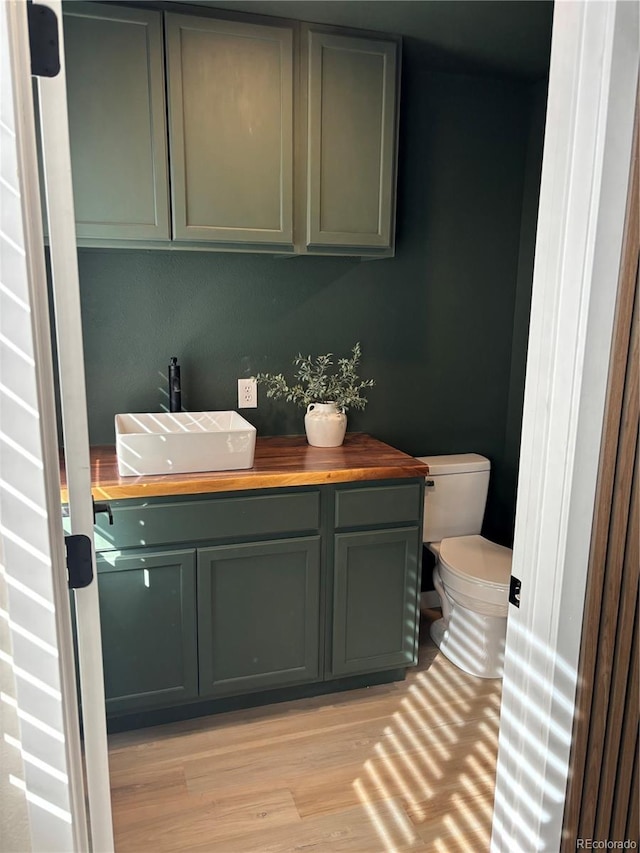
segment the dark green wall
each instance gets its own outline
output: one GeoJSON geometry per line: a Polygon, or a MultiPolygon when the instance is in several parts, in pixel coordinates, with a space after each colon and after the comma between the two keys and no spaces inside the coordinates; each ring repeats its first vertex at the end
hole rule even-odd
{"type": "MultiPolygon", "coordinates": [[[[532,86],[529,93],[531,106],[521,225],[521,229],[513,324],[513,337],[503,459],[497,461],[492,504],[493,512],[491,517],[487,519],[488,525],[496,523],[498,535],[503,528],[512,532],[515,518],[515,504],[518,474],[524,391],[534,257],[547,96],[547,84],[546,80],[532,86]]],[[[486,532],[489,537],[493,532],[490,527],[486,532]]]]}
{"type": "MultiPolygon", "coordinates": [[[[486,525],[500,542],[510,539],[512,509],[493,497],[500,492],[510,394],[514,312],[516,301],[524,183],[531,105],[528,85],[518,82],[405,69],[403,80],[396,258],[376,261],[336,258],[277,259],[262,255],[157,251],[79,250],[90,435],[91,444],[114,443],[114,413],[159,410],[166,404],[166,364],[176,354],[182,366],[184,407],[191,410],[236,408],[236,378],[262,371],[287,371],[296,352],[347,354],[356,339],[363,347],[362,375],[376,378],[365,412],[349,415],[349,430],[363,430],[414,455],[470,451],[486,454],[496,464],[486,525]]],[[[258,409],[244,412],[262,435],[303,432],[302,411],[284,403],[267,400],[262,393],[258,409]]],[[[520,334],[517,347],[527,346],[520,334]]]]}

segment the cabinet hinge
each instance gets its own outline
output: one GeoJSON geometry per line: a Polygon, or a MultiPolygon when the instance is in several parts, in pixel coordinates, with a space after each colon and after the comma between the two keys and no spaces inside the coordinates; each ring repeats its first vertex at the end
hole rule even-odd
{"type": "Polygon", "coordinates": [[[29,3],[27,7],[30,49],[31,63],[31,75],[41,77],[55,77],[60,71],[58,20],[54,11],[47,6],[29,3]]]}

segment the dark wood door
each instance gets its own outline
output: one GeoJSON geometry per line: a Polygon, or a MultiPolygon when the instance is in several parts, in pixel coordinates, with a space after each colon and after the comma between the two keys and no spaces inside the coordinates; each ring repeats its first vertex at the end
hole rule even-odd
{"type": "Polygon", "coordinates": [[[640,190],[638,108],[637,104],[630,186],[610,371],[587,584],[576,713],[563,831],[563,853],[576,850],[576,840],[588,838],[598,842],[640,843],[638,774],[639,685],[638,591],[640,564],[640,507],[638,501],[638,455],[640,360],[639,332],[640,190]]]}

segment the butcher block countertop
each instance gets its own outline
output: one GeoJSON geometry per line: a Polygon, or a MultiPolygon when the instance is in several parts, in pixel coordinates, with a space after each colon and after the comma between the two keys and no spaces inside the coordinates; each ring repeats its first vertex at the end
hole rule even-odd
{"type": "MultiPolygon", "coordinates": [[[[304,436],[257,437],[254,464],[252,469],[130,477],[119,477],[114,446],[98,446],[91,448],[91,471],[92,493],[95,499],[108,500],[199,494],[215,492],[328,484],[344,482],[417,477],[428,475],[428,465],[368,435],[361,433],[347,433],[342,447],[320,448],[309,446],[304,436]]],[[[64,503],[68,499],[65,471],[61,465],[61,496],[64,503]]]]}

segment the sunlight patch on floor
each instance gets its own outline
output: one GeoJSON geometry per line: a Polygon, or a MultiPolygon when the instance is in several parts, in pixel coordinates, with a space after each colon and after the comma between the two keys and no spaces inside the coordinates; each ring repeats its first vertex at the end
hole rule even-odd
{"type": "Polygon", "coordinates": [[[419,840],[426,848],[447,853],[478,853],[489,848],[493,807],[493,792],[501,684],[499,680],[489,682],[469,676],[436,656],[428,670],[418,673],[384,732],[384,738],[392,749],[386,749],[384,743],[376,743],[373,750],[383,759],[382,772],[369,761],[364,763],[361,775],[353,781],[353,787],[370,818],[384,851],[407,849],[412,842],[395,810],[391,823],[386,812],[389,803],[399,801],[404,805],[419,840]],[[482,708],[476,710],[474,719],[468,719],[472,700],[480,694],[482,708]],[[399,844],[398,831],[403,838],[403,846],[399,844]]]}

